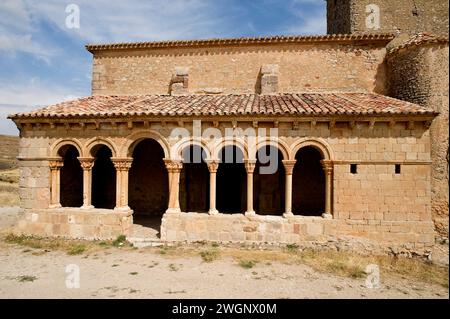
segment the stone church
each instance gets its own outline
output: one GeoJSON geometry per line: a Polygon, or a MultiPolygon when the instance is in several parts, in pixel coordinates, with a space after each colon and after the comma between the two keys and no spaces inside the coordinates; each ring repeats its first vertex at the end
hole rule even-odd
{"type": "Polygon", "coordinates": [[[342,238],[360,238],[385,246],[401,246],[421,251],[434,244],[436,235],[448,233],[448,1],[327,0],[328,35],[169,41],[86,45],[87,50],[93,55],[92,95],[42,108],[31,112],[9,115],[20,130],[20,195],[24,216],[18,228],[24,234],[92,239],[114,238],[120,234],[144,240],[147,233],[155,235],[147,240],[282,243],[325,242],[342,238]]]}

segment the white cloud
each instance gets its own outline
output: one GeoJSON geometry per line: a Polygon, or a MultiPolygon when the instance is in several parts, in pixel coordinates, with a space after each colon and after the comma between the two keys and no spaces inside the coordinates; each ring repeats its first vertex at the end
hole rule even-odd
{"type": "Polygon", "coordinates": [[[38,78],[33,78],[29,80],[21,83],[13,82],[10,83],[0,82],[0,134],[8,134],[17,135],[18,131],[15,127],[14,123],[6,118],[10,114],[30,111],[30,110],[68,100],[74,99],[83,95],[82,91],[81,93],[68,88],[53,84],[54,85],[43,83],[38,78]]]}

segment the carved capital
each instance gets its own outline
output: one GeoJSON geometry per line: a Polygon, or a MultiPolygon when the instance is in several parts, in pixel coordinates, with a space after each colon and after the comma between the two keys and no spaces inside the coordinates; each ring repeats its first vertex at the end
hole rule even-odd
{"type": "Polygon", "coordinates": [[[63,161],[61,160],[50,160],[49,162],[49,166],[51,170],[59,170],[62,166],[63,168],[63,161]]]}
{"type": "Polygon", "coordinates": [[[288,175],[292,175],[293,171],[296,161],[297,160],[282,160],[283,166],[284,164],[285,172],[288,175]]]}
{"type": "Polygon", "coordinates": [[[86,158],[78,157],[78,159],[83,170],[91,170],[93,168],[95,160],[95,158],[88,157],[86,158]]]}
{"type": "Polygon", "coordinates": [[[326,174],[331,174],[333,170],[333,162],[330,160],[321,160],[321,163],[324,170],[326,174]]]}
{"type": "Polygon", "coordinates": [[[244,160],[245,166],[245,170],[246,168],[247,173],[253,173],[256,165],[256,160],[244,160]]]}
{"type": "Polygon", "coordinates": [[[131,167],[133,159],[131,158],[112,158],[112,161],[117,171],[128,171],[131,167]]]}
{"type": "Polygon", "coordinates": [[[219,161],[215,160],[207,160],[207,165],[210,173],[216,173],[218,169],[219,165],[219,161]]]}
{"type": "Polygon", "coordinates": [[[169,171],[167,172],[177,173],[181,172],[181,171],[183,167],[183,162],[180,160],[164,160],[166,168],[169,171]]]}

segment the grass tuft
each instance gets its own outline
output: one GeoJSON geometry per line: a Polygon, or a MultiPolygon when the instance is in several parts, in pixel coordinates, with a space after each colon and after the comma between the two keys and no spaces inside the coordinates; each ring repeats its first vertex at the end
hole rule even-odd
{"type": "Polygon", "coordinates": [[[220,257],[220,251],[217,249],[209,249],[200,252],[200,255],[204,262],[212,262],[220,257]]]}

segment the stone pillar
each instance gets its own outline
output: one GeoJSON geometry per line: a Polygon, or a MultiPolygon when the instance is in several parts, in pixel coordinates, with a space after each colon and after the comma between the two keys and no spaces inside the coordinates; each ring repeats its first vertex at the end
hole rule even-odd
{"type": "Polygon", "coordinates": [[[169,199],[168,208],[166,213],[181,213],[180,207],[179,200],[179,191],[180,173],[182,169],[183,165],[182,160],[174,160],[164,159],[165,164],[168,171],[169,179],[169,199]]]}
{"type": "Polygon", "coordinates": [[[94,165],[95,161],[95,158],[88,157],[86,158],[78,157],[78,159],[80,163],[83,170],[83,204],[82,208],[86,209],[93,208],[95,207],[91,204],[92,199],[92,169],[94,165]]]}
{"type": "Polygon", "coordinates": [[[207,163],[210,174],[210,205],[209,214],[212,215],[218,214],[218,210],[216,208],[216,175],[219,164],[219,161],[209,160],[207,163]]]}
{"type": "Polygon", "coordinates": [[[266,64],[261,67],[261,94],[274,94],[278,92],[278,72],[279,68],[278,65],[274,64],[266,64]]]}
{"type": "Polygon", "coordinates": [[[332,218],[332,195],[333,183],[332,179],[333,167],[333,162],[330,160],[322,160],[321,163],[323,167],[325,174],[325,211],[322,217],[327,218],[332,218]]]}
{"type": "Polygon", "coordinates": [[[61,207],[60,200],[60,170],[62,166],[63,168],[63,163],[62,159],[57,159],[55,160],[51,160],[49,161],[49,165],[51,172],[51,195],[50,208],[57,208],[61,207]]]}
{"type": "Polygon", "coordinates": [[[256,214],[253,207],[253,173],[255,168],[256,162],[256,160],[245,160],[245,166],[247,173],[247,209],[245,213],[246,216],[251,216],[256,214]]]}
{"type": "Polygon", "coordinates": [[[293,171],[296,161],[297,160],[282,160],[285,170],[285,212],[282,216],[287,217],[293,216],[292,209],[292,177],[293,171]]]}
{"type": "Polygon", "coordinates": [[[112,160],[114,165],[116,169],[116,205],[115,209],[122,210],[130,210],[130,207],[128,205],[128,176],[129,170],[132,164],[133,158],[113,158],[112,160]]]}
{"type": "Polygon", "coordinates": [[[174,72],[172,76],[170,90],[171,95],[184,95],[189,93],[188,88],[189,68],[187,67],[175,67],[174,72]]]}

